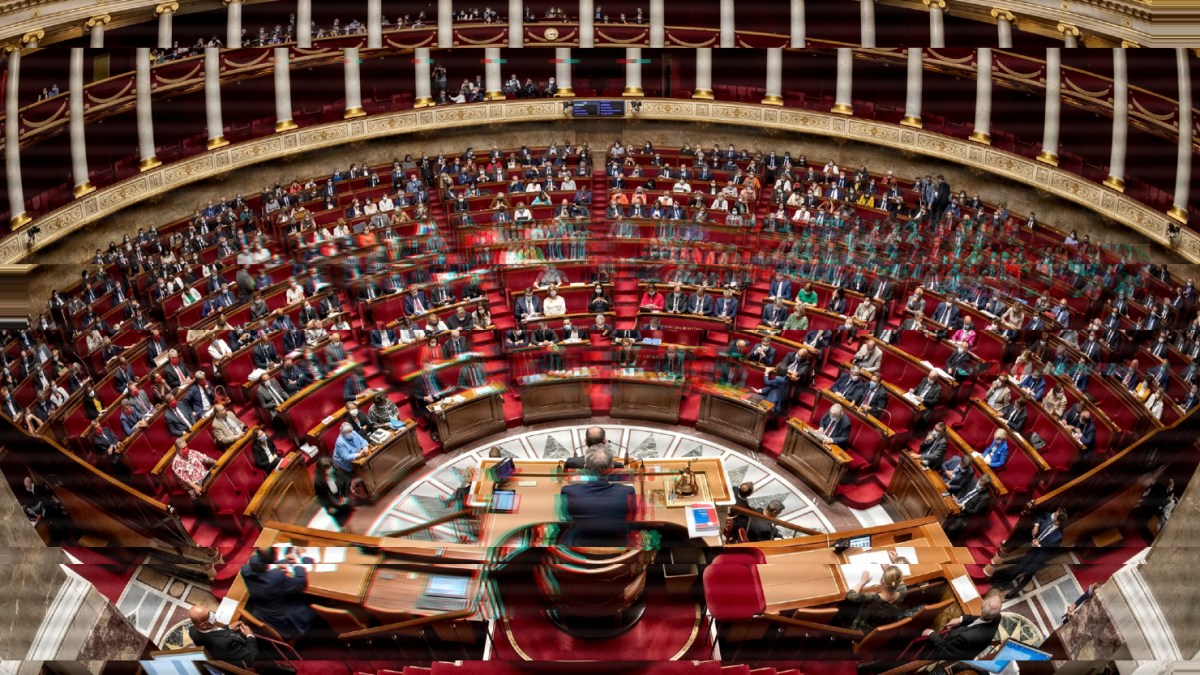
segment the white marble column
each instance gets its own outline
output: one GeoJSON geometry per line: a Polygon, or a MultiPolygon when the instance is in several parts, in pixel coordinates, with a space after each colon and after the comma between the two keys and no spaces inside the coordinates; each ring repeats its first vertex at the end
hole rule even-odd
{"type": "Polygon", "coordinates": [[[523,0],[508,0],[508,46],[511,48],[519,48],[523,46],[524,42],[523,19],[523,0]]]}
{"type": "Polygon", "coordinates": [[[874,0],[859,0],[860,4],[860,43],[863,48],[876,48],[876,28],[874,0]]]}
{"type": "Polygon", "coordinates": [[[1044,128],[1042,148],[1037,157],[1038,160],[1054,166],[1058,166],[1058,157],[1060,130],[1061,94],[1061,52],[1059,48],[1048,48],[1046,52],[1046,70],[1044,128]]]}
{"type": "Polygon", "coordinates": [[[991,144],[990,125],[992,102],[992,50],[988,48],[979,48],[977,52],[977,85],[974,128],[969,138],[973,141],[986,144],[991,144]]]}
{"type": "Polygon", "coordinates": [[[360,71],[360,57],[358,48],[343,48],[344,55],[345,119],[360,117],[366,114],[363,108],[362,101],[360,71]]]}
{"type": "Polygon", "coordinates": [[[226,47],[235,49],[242,47],[242,18],[243,0],[224,0],[227,7],[227,38],[225,42],[226,47]]]}
{"type": "Polygon", "coordinates": [[[152,62],[149,48],[136,48],[135,90],[136,96],[136,118],[139,154],[139,170],[145,171],[161,165],[161,161],[156,158],[152,110],[151,69],[152,62]]]}
{"type": "Polygon", "coordinates": [[[72,48],[70,54],[68,90],[70,115],[69,124],[70,147],[74,185],[74,195],[78,197],[95,190],[89,179],[90,174],[87,161],[83,96],[84,90],[84,48],[72,48]]]}
{"type": "Polygon", "coordinates": [[[220,87],[220,50],[215,48],[204,49],[205,101],[208,140],[206,145],[210,150],[228,145],[228,141],[223,134],[222,105],[220,87]]]}
{"type": "Polygon", "coordinates": [[[452,0],[438,0],[437,9],[437,48],[449,48],[453,47],[453,4],[452,0]]]}
{"type": "Polygon", "coordinates": [[[1192,151],[1193,101],[1187,50],[1182,48],[1176,48],[1177,64],[1179,112],[1176,183],[1172,208],[1168,212],[1169,216],[1183,223],[1188,221],[1188,205],[1190,193],[1192,151]]]}
{"type": "Polygon", "coordinates": [[[929,10],[930,22],[930,48],[945,48],[944,22],[944,13],[946,6],[945,0],[923,0],[929,10]]]}
{"type": "Polygon", "coordinates": [[[782,61],[783,52],[782,48],[767,48],[766,53],[766,74],[765,95],[762,104],[783,106],[782,87],[783,66],[782,61]]]}
{"type": "Polygon", "coordinates": [[[158,49],[168,49],[172,47],[173,41],[172,29],[173,27],[173,13],[178,10],[178,3],[174,2],[168,2],[156,6],[155,13],[158,18],[158,49]]]}
{"type": "Polygon", "coordinates": [[[574,92],[572,86],[572,50],[569,48],[556,48],[555,52],[557,93],[557,97],[567,98],[574,97],[574,92]]]}
{"type": "Polygon", "coordinates": [[[1061,23],[1057,25],[1058,30],[1062,33],[1064,42],[1064,47],[1069,48],[1077,48],[1080,34],[1079,29],[1073,25],[1061,23]]]}
{"type": "Polygon", "coordinates": [[[595,24],[594,16],[595,8],[594,0],[579,0],[579,43],[581,48],[594,48],[595,24]]]}
{"type": "Polygon", "coordinates": [[[382,0],[367,0],[367,48],[372,49],[377,49],[382,48],[383,44],[382,5],[382,0]]]}
{"type": "Polygon", "coordinates": [[[89,46],[92,48],[104,48],[105,28],[107,24],[111,19],[110,15],[105,15],[91,18],[85,25],[89,33],[89,46]]]}
{"type": "Polygon", "coordinates": [[[922,128],[923,70],[923,48],[918,47],[907,49],[907,66],[905,114],[900,124],[916,128],[922,128]]]}
{"type": "Polygon", "coordinates": [[[649,46],[652,48],[665,48],[665,0],[650,0],[649,9],[649,46]]]}
{"type": "Polygon", "coordinates": [[[485,92],[484,96],[485,100],[503,100],[505,96],[502,89],[501,58],[501,50],[498,48],[485,48],[485,92]]]}
{"type": "Polygon", "coordinates": [[[712,48],[696,48],[696,84],[691,98],[697,99],[712,100],[714,96],[712,88],[712,48]]]}
{"type": "Polygon", "coordinates": [[[997,27],[998,47],[1002,49],[1012,49],[1012,31],[1015,21],[1015,17],[1012,12],[1004,9],[995,8],[991,10],[991,15],[997,20],[997,27]]]}
{"type": "Polygon", "coordinates": [[[734,0],[720,0],[720,23],[719,46],[722,48],[736,48],[736,30],[735,7],[734,0]]]}
{"type": "Polygon", "coordinates": [[[276,116],[275,129],[278,132],[297,128],[293,117],[290,82],[290,59],[288,47],[273,48],[273,68],[276,116]]]}
{"type": "Polygon", "coordinates": [[[627,48],[625,57],[626,61],[626,84],[622,95],[628,97],[639,97],[644,96],[644,91],[642,85],[642,79],[641,48],[627,48]]]}
{"type": "Polygon", "coordinates": [[[789,14],[790,22],[790,48],[804,48],[806,45],[806,13],[804,0],[790,0],[790,10],[789,14]]]}
{"type": "MultiPolygon", "coordinates": [[[[11,225],[14,229],[30,222],[31,218],[26,211],[22,181],[19,142],[4,142],[7,186],[11,217],[11,225]]],[[[7,85],[5,95],[5,140],[19,138],[19,82],[21,55],[21,48],[15,48],[8,55],[7,85]]]]}
{"type": "Polygon", "coordinates": [[[296,23],[296,39],[298,48],[312,48],[312,0],[297,0],[296,23]]]}
{"type": "Polygon", "coordinates": [[[853,75],[853,50],[849,48],[837,48],[837,72],[835,102],[832,108],[833,113],[848,115],[853,115],[852,79],[853,75]]]}
{"type": "Polygon", "coordinates": [[[1107,186],[1115,190],[1123,192],[1127,148],[1129,99],[1128,94],[1128,76],[1126,56],[1126,50],[1122,48],[1113,48],[1113,122],[1109,174],[1103,182],[1107,186]]]}
{"type": "Polygon", "coordinates": [[[414,108],[420,108],[433,106],[431,75],[431,57],[430,48],[416,48],[414,53],[415,89],[414,108]]]}

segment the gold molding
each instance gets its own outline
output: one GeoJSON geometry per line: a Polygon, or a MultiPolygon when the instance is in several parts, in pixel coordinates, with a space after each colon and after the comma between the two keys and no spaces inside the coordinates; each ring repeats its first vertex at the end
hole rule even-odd
{"type": "Polygon", "coordinates": [[[1137,42],[1132,40],[1126,39],[1122,39],[1121,43],[1121,47],[1126,49],[1133,48],[1140,48],[1141,45],[1137,42]]]}
{"type": "Polygon", "coordinates": [[[783,106],[784,102],[783,97],[776,95],[768,95],[763,98],[761,102],[765,105],[778,106],[783,106]]]}
{"type": "Polygon", "coordinates": [[[1124,193],[1125,188],[1125,184],[1124,180],[1112,175],[1108,175],[1103,181],[1103,185],[1104,185],[1118,192],[1124,193]]]}
{"type": "Polygon", "coordinates": [[[1078,38],[1080,37],[1080,30],[1075,25],[1063,23],[1058,23],[1057,26],[1059,33],[1064,35],[1064,37],[1069,34],[1073,37],[1078,38]]]}
{"type": "Polygon", "coordinates": [[[431,107],[435,105],[433,99],[430,97],[420,97],[415,99],[413,105],[414,109],[419,108],[431,107]]]}
{"type": "Polygon", "coordinates": [[[23,47],[39,44],[41,40],[45,38],[45,31],[41,29],[35,29],[26,33],[21,37],[20,42],[23,47]]]}
{"type": "Polygon", "coordinates": [[[206,144],[207,148],[211,150],[227,146],[231,143],[222,135],[208,140],[206,144]]]}
{"type": "Polygon", "coordinates": [[[90,181],[85,181],[84,183],[77,185],[73,188],[73,195],[77,198],[93,192],[97,189],[90,181]]]}
{"type": "Polygon", "coordinates": [[[139,163],[139,171],[142,172],[161,166],[162,162],[156,157],[150,157],[142,160],[139,163]]]}
{"type": "Polygon", "coordinates": [[[1182,224],[1187,224],[1189,219],[1187,212],[1177,206],[1173,205],[1167,212],[1168,216],[1182,224]]]}
{"type": "Polygon", "coordinates": [[[639,86],[637,87],[628,86],[623,89],[622,96],[625,97],[644,97],[644,92],[643,88],[639,86]]]}
{"type": "MultiPolygon", "coordinates": [[[[156,158],[148,158],[155,166],[139,165],[143,172],[74,200],[33,220],[42,230],[33,250],[42,250],[70,238],[73,233],[132,206],[234,170],[341,146],[349,140],[382,143],[448,129],[477,128],[479,133],[494,133],[497,124],[543,124],[563,120],[561,101],[524,99],[480,105],[458,105],[385,113],[351,121],[341,120],[256,138],[159,166],[156,158]]],[[[1174,222],[1170,216],[1098,183],[1040,161],[991,148],[984,148],[967,140],[898,125],[816,111],[703,100],[648,98],[642,102],[641,119],[668,122],[718,122],[751,131],[779,131],[800,136],[863,141],[883,149],[957,164],[990,176],[999,176],[1082,207],[1153,242],[1168,244],[1167,225],[1174,222]]],[[[20,262],[32,253],[27,238],[17,233],[0,240],[0,264],[20,262]]],[[[1200,264],[1200,233],[1182,227],[1174,248],[1183,259],[1200,264]]]]}
{"type": "Polygon", "coordinates": [[[158,5],[154,8],[154,16],[159,16],[166,12],[177,12],[179,8],[179,4],[176,2],[165,2],[158,5]]]}
{"type": "Polygon", "coordinates": [[[292,119],[288,119],[286,120],[281,120],[276,122],[274,127],[276,132],[288,131],[297,128],[297,123],[292,119]]]}
{"type": "Polygon", "coordinates": [[[84,29],[90,29],[99,24],[106,25],[111,22],[111,16],[107,14],[102,15],[90,18],[84,25],[84,29]]]}
{"type": "Polygon", "coordinates": [[[839,103],[835,103],[831,108],[831,112],[836,114],[849,116],[853,115],[853,109],[851,105],[839,103]]]}
{"type": "Polygon", "coordinates": [[[969,136],[969,140],[978,143],[989,145],[991,144],[991,138],[989,133],[977,131],[972,131],[969,136]]]}
{"type": "Polygon", "coordinates": [[[26,212],[24,211],[19,214],[10,220],[10,227],[14,232],[18,230],[33,221],[33,218],[26,212]]]}
{"type": "Polygon", "coordinates": [[[506,97],[504,93],[500,91],[486,91],[484,95],[484,100],[489,101],[504,100],[506,97]]]}
{"type": "Polygon", "coordinates": [[[1059,162],[1059,158],[1057,154],[1041,151],[1036,158],[1037,160],[1052,166],[1058,167],[1059,162]]]}
{"type": "Polygon", "coordinates": [[[355,107],[347,108],[344,113],[343,119],[349,119],[367,116],[365,111],[360,105],[355,107]]]}
{"type": "Polygon", "coordinates": [[[904,116],[900,122],[901,125],[919,129],[923,128],[923,123],[920,117],[910,116],[904,116]]]}
{"type": "Polygon", "coordinates": [[[923,5],[928,9],[937,8],[944,11],[947,6],[945,0],[922,0],[923,5]]]}
{"type": "Polygon", "coordinates": [[[572,87],[559,87],[554,97],[561,98],[571,98],[576,97],[572,87]]]}
{"type": "Polygon", "coordinates": [[[1016,18],[1012,12],[1006,9],[994,8],[990,12],[991,16],[998,21],[1002,19],[1006,20],[1015,27],[1016,25],[1016,18]]]}
{"type": "Polygon", "coordinates": [[[714,92],[710,89],[698,89],[693,91],[691,98],[702,100],[714,100],[714,92]]]}

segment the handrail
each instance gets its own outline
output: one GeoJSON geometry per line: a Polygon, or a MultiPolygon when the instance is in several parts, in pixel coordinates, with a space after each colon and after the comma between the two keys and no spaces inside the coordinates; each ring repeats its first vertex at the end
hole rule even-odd
{"type": "Polygon", "coordinates": [[[475,613],[473,610],[467,609],[408,620],[375,627],[342,633],[337,636],[338,640],[351,640],[368,639],[380,637],[386,637],[397,631],[418,628],[439,623],[469,618],[475,613]]]}
{"type": "Polygon", "coordinates": [[[822,531],[813,529],[791,523],[755,510],[746,508],[736,504],[729,507],[730,512],[762,519],[777,525],[788,528],[806,535],[825,535],[826,533],[822,531]]]}
{"type": "Polygon", "coordinates": [[[757,617],[776,624],[819,631],[852,640],[860,640],[866,636],[860,631],[824,624],[795,619],[776,614],[764,613],[757,617]]]}

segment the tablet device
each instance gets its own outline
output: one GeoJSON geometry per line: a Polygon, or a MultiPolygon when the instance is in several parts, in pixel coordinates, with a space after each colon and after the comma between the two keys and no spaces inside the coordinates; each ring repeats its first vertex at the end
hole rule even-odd
{"type": "Polygon", "coordinates": [[[864,535],[862,536],[849,538],[848,546],[851,548],[871,548],[871,539],[870,535],[864,535]]]}
{"type": "Polygon", "coordinates": [[[493,492],[492,505],[493,510],[501,512],[515,512],[517,504],[517,496],[515,491],[511,490],[497,490],[493,492]]]}

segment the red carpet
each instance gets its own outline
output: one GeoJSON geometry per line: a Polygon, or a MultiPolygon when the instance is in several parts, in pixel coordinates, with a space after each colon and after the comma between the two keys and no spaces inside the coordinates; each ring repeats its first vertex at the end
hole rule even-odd
{"type": "Polygon", "coordinates": [[[94,585],[99,592],[115,604],[128,584],[138,566],[144,558],[139,555],[132,559],[123,558],[124,551],[117,549],[117,554],[122,554],[121,558],[110,557],[108,553],[113,549],[101,549],[78,547],[71,547],[66,549],[71,555],[80,560],[82,564],[68,564],[69,568],[94,585]]]}
{"type": "MultiPolygon", "coordinates": [[[[698,605],[686,596],[669,595],[650,581],[647,590],[647,607],[641,620],[629,631],[614,638],[599,640],[578,639],[562,632],[541,614],[540,607],[533,601],[507,602],[507,616],[498,626],[494,636],[493,653],[497,660],[519,662],[528,660],[539,661],[557,660],[606,661],[611,668],[614,658],[629,658],[638,661],[665,661],[677,658],[705,658],[709,650],[705,623],[702,619],[698,605]]],[[[658,668],[655,673],[668,672],[658,668]]]]}

